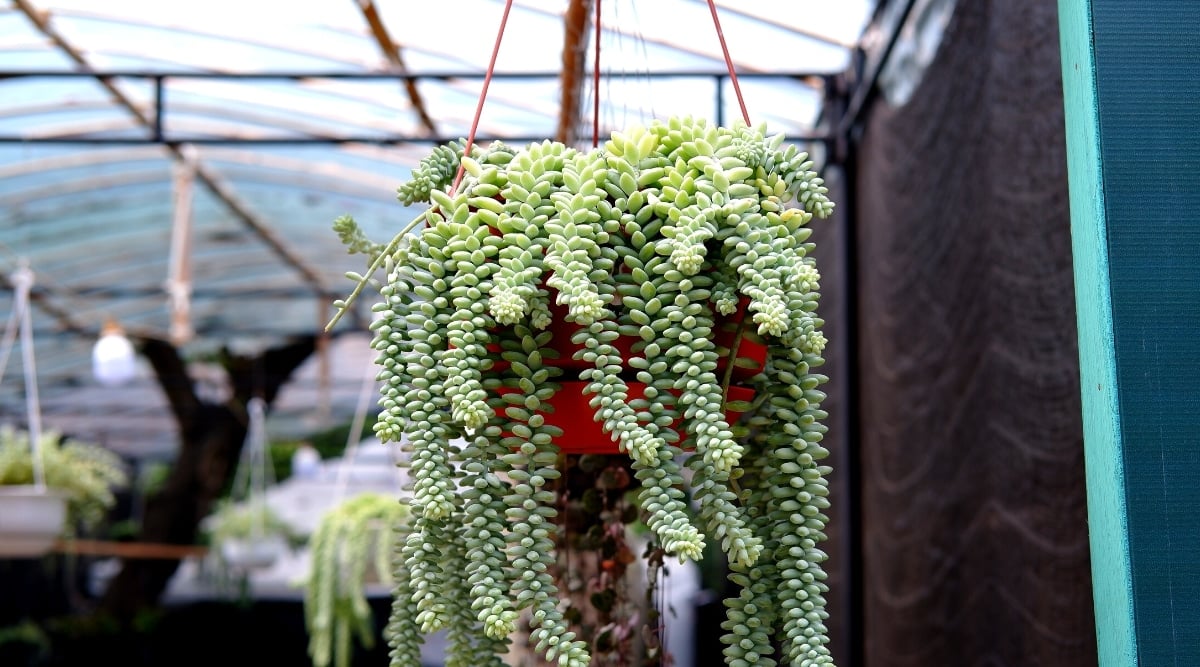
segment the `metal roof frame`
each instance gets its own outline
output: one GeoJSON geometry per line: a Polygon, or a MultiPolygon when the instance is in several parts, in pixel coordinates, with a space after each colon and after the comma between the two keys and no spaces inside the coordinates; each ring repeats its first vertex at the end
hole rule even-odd
{"type": "MultiPolygon", "coordinates": [[[[43,143],[82,145],[95,144],[137,145],[142,144],[175,146],[188,144],[249,145],[279,144],[288,145],[317,144],[441,144],[461,137],[392,134],[335,136],[325,135],[279,136],[174,136],[164,128],[163,118],[174,105],[163,92],[166,81],[176,79],[231,81],[308,81],[321,79],[359,81],[390,80],[415,83],[424,80],[454,81],[482,79],[484,75],[449,72],[430,72],[414,74],[323,72],[260,72],[238,73],[177,71],[95,70],[85,72],[53,70],[12,70],[0,72],[0,80],[26,78],[72,79],[137,79],[153,81],[155,105],[148,129],[150,135],[124,137],[73,135],[0,135],[0,143],[34,144],[43,143]]],[[[681,71],[644,73],[639,76],[649,81],[671,79],[705,79],[714,83],[715,124],[725,124],[723,84],[731,78],[728,72],[711,70],[679,70],[681,71]]],[[[834,75],[815,71],[785,71],[772,73],[756,72],[738,73],[738,80],[791,80],[818,91],[828,87],[834,75]]],[[[560,72],[499,72],[492,75],[493,80],[543,80],[560,78],[560,72]]],[[[500,140],[511,143],[524,143],[544,140],[546,136],[478,135],[477,142],[500,140]]],[[[785,136],[785,140],[798,143],[835,141],[834,133],[826,132],[785,136]]]]}

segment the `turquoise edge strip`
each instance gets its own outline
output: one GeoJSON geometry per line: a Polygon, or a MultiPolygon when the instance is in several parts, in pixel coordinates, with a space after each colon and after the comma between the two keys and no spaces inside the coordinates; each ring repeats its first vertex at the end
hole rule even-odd
{"type": "Polygon", "coordinates": [[[1138,664],[1122,447],[1121,416],[1119,410],[1104,193],[1101,174],[1100,141],[1090,0],[1059,0],[1059,18],[1063,76],[1074,272],[1077,315],[1092,574],[1100,667],[1126,667],[1138,664]]]}

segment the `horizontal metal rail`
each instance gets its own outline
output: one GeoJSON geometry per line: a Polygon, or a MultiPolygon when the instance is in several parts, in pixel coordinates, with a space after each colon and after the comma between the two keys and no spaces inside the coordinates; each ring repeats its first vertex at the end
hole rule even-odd
{"type": "MultiPolygon", "coordinates": [[[[249,137],[78,137],[47,137],[23,138],[18,136],[0,135],[0,144],[61,144],[84,145],[145,145],[149,144],[170,145],[257,145],[274,146],[362,144],[375,145],[424,144],[443,144],[453,140],[462,141],[462,137],[426,137],[403,135],[353,136],[249,137]]],[[[485,145],[493,141],[500,141],[515,146],[547,140],[548,136],[528,137],[504,136],[489,137],[477,136],[474,142],[478,145],[485,145]]],[[[834,136],[826,134],[809,135],[784,135],[784,141],[792,143],[804,143],[831,142],[834,136]]]]}
{"type": "MultiPolygon", "coordinates": [[[[362,135],[332,135],[310,134],[263,136],[247,136],[234,133],[223,135],[198,135],[166,132],[164,118],[169,108],[169,97],[164,92],[169,79],[243,82],[260,81],[304,81],[327,80],[350,81],[442,81],[483,79],[486,74],[479,72],[438,71],[419,73],[316,71],[241,72],[103,70],[0,70],[0,91],[5,81],[21,79],[69,79],[98,80],[134,79],[152,82],[154,106],[151,125],[144,136],[107,136],[71,134],[28,136],[0,134],[0,144],[159,145],[255,145],[272,146],[365,144],[372,145],[423,144],[443,144],[462,137],[428,136],[386,133],[362,135]]],[[[730,78],[729,72],[702,70],[680,70],[645,73],[636,76],[647,80],[708,79],[713,81],[718,126],[724,122],[724,96],[722,82],[730,78]]],[[[834,74],[808,71],[775,72],[749,72],[737,74],[740,80],[789,80],[800,81],[818,90],[829,86],[834,74]]],[[[493,80],[558,80],[559,71],[540,72],[507,72],[493,74],[493,80]]],[[[795,143],[833,143],[834,135],[830,133],[787,135],[784,140],[795,143]]],[[[545,140],[546,136],[477,137],[477,142],[487,143],[497,139],[513,145],[545,140]]]]}
{"type": "MultiPolygon", "coordinates": [[[[128,78],[154,80],[169,79],[262,80],[338,79],[347,80],[451,80],[455,79],[482,80],[486,75],[482,72],[445,70],[415,73],[324,71],[226,72],[190,71],[104,70],[85,71],[79,70],[0,70],[0,80],[15,78],[128,78]]],[[[668,71],[643,72],[632,75],[639,79],[706,78],[721,80],[730,77],[728,71],[702,70],[675,70],[668,71]]],[[[787,71],[783,72],[746,72],[737,74],[739,79],[825,79],[835,73],[812,71],[787,71]]],[[[557,71],[527,71],[523,72],[495,72],[492,80],[517,79],[557,79],[561,73],[557,71]]]]}

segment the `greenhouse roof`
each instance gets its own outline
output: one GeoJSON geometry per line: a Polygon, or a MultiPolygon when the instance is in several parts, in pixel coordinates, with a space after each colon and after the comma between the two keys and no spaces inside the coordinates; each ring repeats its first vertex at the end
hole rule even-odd
{"type": "MultiPolygon", "coordinates": [[[[223,345],[250,351],[293,335],[318,333],[332,313],[330,303],[354,286],[342,274],[364,267],[341,246],[330,225],[338,215],[352,214],[373,238],[386,239],[417,213],[398,204],[394,191],[434,143],[468,135],[506,3],[499,0],[377,1],[212,0],[200,4],[146,0],[15,0],[0,9],[0,272],[6,281],[0,311],[12,312],[12,273],[24,259],[35,274],[33,324],[44,425],[105,443],[132,455],[170,455],[176,439],[174,425],[148,367],[131,385],[105,389],[91,377],[91,347],[108,317],[135,334],[169,338],[174,320],[186,352],[196,358],[223,345]]],[[[518,0],[512,3],[478,129],[479,140],[591,139],[593,106],[598,95],[600,135],[655,118],[685,114],[725,123],[741,116],[707,1],[700,0],[605,0],[601,5],[600,76],[594,89],[591,74],[596,42],[588,28],[578,45],[566,35],[577,0],[518,0]]],[[[724,0],[715,3],[751,121],[800,143],[816,135],[826,76],[845,71],[875,4],[867,0],[724,0]]],[[[296,433],[353,413],[370,359],[361,335],[329,347],[334,362],[306,366],[280,400],[272,424],[296,433]]],[[[26,393],[15,351],[0,385],[0,421],[24,422],[26,393]]],[[[337,330],[363,329],[366,307],[337,330]]]]}

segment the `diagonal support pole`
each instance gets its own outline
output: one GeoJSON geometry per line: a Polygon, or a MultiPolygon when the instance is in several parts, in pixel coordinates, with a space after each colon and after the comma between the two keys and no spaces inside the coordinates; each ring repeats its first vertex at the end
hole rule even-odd
{"type": "MultiPolygon", "coordinates": [[[[192,147],[185,145],[165,144],[165,148],[174,160],[189,164],[195,173],[196,179],[224,203],[235,216],[261,239],[283,262],[297,271],[320,297],[327,298],[331,296],[322,275],[286,244],[272,228],[249,209],[235,194],[231,187],[220,178],[216,171],[199,161],[192,147]]],[[[14,4],[34,25],[37,29],[84,71],[90,73],[95,72],[83,54],[51,25],[48,13],[39,10],[28,0],[14,0],[14,4]]],[[[95,79],[112,97],[115,102],[132,114],[140,125],[149,130],[154,130],[156,121],[153,116],[140,108],[107,77],[95,75],[95,79]]]]}
{"type": "MultiPolygon", "coordinates": [[[[365,19],[377,44],[394,71],[400,74],[407,74],[408,70],[401,55],[400,47],[392,37],[372,0],[355,0],[365,19]]],[[[429,136],[438,136],[436,126],[425,105],[414,78],[405,78],[404,83],[406,91],[422,126],[429,136]]]]}

